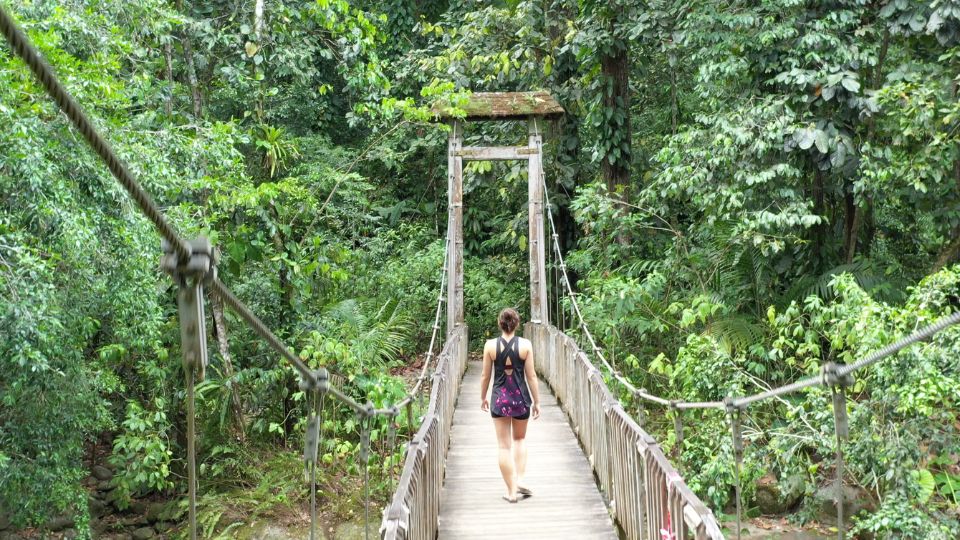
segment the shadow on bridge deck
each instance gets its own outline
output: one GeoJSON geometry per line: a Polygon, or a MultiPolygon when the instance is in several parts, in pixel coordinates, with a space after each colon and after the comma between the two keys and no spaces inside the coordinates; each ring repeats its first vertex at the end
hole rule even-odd
{"type": "Polygon", "coordinates": [[[554,539],[617,539],[618,535],[599,492],[589,463],[548,385],[541,378],[540,387],[542,414],[537,421],[530,420],[527,441],[529,454],[526,481],[535,496],[512,505],[501,499],[505,489],[498,467],[498,454],[494,427],[489,414],[480,410],[478,394],[482,364],[472,360],[468,365],[454,413],[444,486],[441,495],[438,539],[487,539],[494,538],[554,539]]]}

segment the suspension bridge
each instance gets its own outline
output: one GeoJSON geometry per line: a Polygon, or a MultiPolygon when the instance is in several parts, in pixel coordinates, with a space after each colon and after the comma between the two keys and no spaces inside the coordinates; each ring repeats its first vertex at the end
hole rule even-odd
{"type": "MultiPolygon", "coordinates": [[[[473,94],[457,115],[442,107],[435,110],[450,126],[448,142],[448,223],[446,250],[431,340],[420,375],[404,399],[386,408],[359,403],[331,383],[327,370],[309,368],[216,276],[217,252],[206,238],[184,240],[170,224],[4,8],[0,6],[0,28],[15,54],[19,55],[163,238],[161,267],[176,283],[186,394],[186,458],[188,477],[188,530],[190,538],[197,538],[196,503],[197,485],[194,383],[203,377],[207,362],[204,302],[206,290],[217,296],[298,371],[310,405],[303,456],[310,474],[311,539],[316,537],[317,510],[316,473],[320,426],[326,401],[334,398],[361,418],[361,462],[369,462],[371,424],[384,418],[394,438],[402,410],[411,424],[413,402],[430,394],[419,426],[406,444],[404,463],[392,498],[381,513],[380,537],[386,539],[482,538],[519,535],[526,538],[677,539],[717,540],[725,537],[713,512],[691,491],[654,438],[642,426],[647,414],[668,414],[673,420],[678,449],[684,436],[684,411],[714,408],[728,413],[736,483],[736,529],[731,536],[740,537],[742,514],[740,471],[743,453],[742,418],[751,404],[822,385],[832,391],[836,442],[836,485],[843,486],[843,444],[847,441],[846,393],[855,373],[960,321],[956,312],[849,365],[825,364],[819,375],[750,396],[732,396],[722,401],[685,402],[658,396],[636,387],[608,362],[583,317],[565,265],[543,171],[542,124],[564,111],[547,92],[473,94]],[[468,330],[464,319],[463,276],[463,162],[470,160],[521,160],[528,164],[530,315],[523,334],[532,341],[537,372],[544,382],[541,419],[531,422],[528,434],[530,453],[527,480],[535,496],[514,506],[499,498],[503,488],[496,466],[495,436],[488,415],[479,410],[479,397],[470,393],[478,387],[479,365],[468,361],[468,330]],[[527,121],[528,143],[519,146],[463,147],[463,129],[466,121],[527,121]],[[625,394],[631,399],[626,404],[616,397],[625,394]],[[445,326],[439,324],[446,304],[445,326]],[[567,334],[575,329],[579,342],[567,334]]],[[[838,538],[845,535],[844,505],[837,499],[838,538]]],[[[364,520],[371,520],[368,494],[364,520]]],[[[365,487],[369,467],[363,467],[365,487]]]]}

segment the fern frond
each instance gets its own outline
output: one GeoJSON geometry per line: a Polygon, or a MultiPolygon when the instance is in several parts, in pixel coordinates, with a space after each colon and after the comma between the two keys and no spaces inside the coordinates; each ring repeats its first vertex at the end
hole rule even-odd
{"type": "Polygon", "coordinates": [[[754,344],[763,342],[765,338],[763,328],[752,316],[737,314],[711,321],[706,327],[703,333],[713,337],[720,343],[726,353],[731,355],[738,351],[744,351],[754,344]]]}

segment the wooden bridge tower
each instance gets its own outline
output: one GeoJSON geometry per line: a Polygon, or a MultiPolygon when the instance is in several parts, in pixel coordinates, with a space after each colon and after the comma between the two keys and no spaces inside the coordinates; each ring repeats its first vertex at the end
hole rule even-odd
{"type": "Polygon", "coordinates": [[[465,160],[485,161],[492,160],[526,160],[528,165],[528,180],[530,291],[530,322],[548,325],[547,294],[543,205],[542,129],[546,120],[561,116],[565,111],[548,92],[535,92],[472,93],[465,104],[458,107],[465,115],[459,118],[454,114],[455,109],[447,104],[438,104],[433,108],[439,117],[451,125],[448,140],[448,228],[451,244],[447,261],[449,272],[447,295],[447,335],[458,325],[464,325],[463,268],[463,164],[465,160]],[[528,120],[528,140],[525,146],[497,146],[475,147],[463,146],[463,124],[467,121],[505,121],[528,120]]]}

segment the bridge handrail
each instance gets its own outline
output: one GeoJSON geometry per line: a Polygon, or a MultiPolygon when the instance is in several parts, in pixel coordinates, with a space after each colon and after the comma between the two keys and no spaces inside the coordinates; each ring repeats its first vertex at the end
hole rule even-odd
{"type": "Polygon", "coordinates": [[[460,381],[465,371],[468,347],[468,334],[466,325],[458,325],[449,335],[439,355],[433,377],[429,404],[421,426],[408,445],[404,464],[396,490],[390,503],[384,510],[379,535],[384,539],[416,539],[433,540],[437,533],[441,490],[443,482],[445,458],[449,443],[451,425],[460,381]]]}
{"type": "Polygon", "coordinates": [[[720,540],[724,538],[714,514],[686,485],[654,438],[641,427],[625,410],[607,386],[602,375],[573,339],[551,325],[528,323],[525,327],[525,334],[533,343],[538,371],[553,389],[584,449],[599,480],[601,488],[610,500],[615,519],[628,538],[662,538],[667,531],[678,539],[692,537],[697,540],[720,540]]]}

